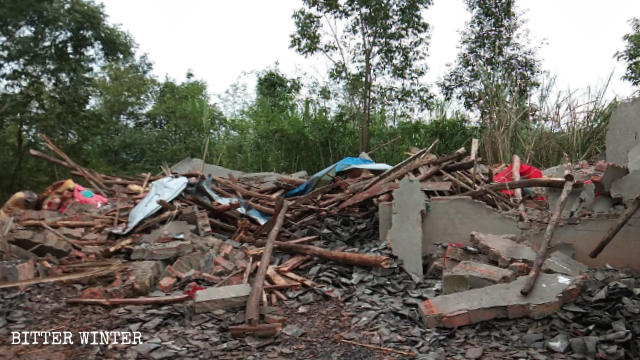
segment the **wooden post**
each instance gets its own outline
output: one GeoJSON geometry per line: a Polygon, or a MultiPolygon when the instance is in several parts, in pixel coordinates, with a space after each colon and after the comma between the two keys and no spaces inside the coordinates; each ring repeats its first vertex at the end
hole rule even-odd
{"type": "Polygon", "coordinates": [[[625,212],[608,231],[594,250],[588,255],[592,258],[596,258],[599,254],[612,240],[615,236],[622,228],[640,207],[640,194],[638,194],[632,202],[629,207],[625,212]]]}
{"type": "Polygon", "coordinates": [[[479,140],[474,138],[473,140],[472,138],[471,153],[471,159],[473,162],[472,174],[473,186],[474,190],[476,187],[476,177],[477,159],[477,155],[479,143],[479,140]]]}
{"type": "Polygon", "coordinates": [[[568,170],[565,176],[565,183],[560,197],[557,201],[556,206],[546,229],[545,233],[533,266],[526,280],[525,284],[521,290],[521,295],[526,296],[529,294],[533,287],[543,264],[547,256],[547,254],[554,230],[558,223],[562,212],[568,199],[568,197],[573,187],[574,179],[573,175],[568,170]]]}
{"type": "MultiPolygon", "coordinates": [[[[515,199],[518,206],[519,212],[520,220],[526,222],[527,218],[526,217],[526,213],[524,207],[522,192],[521,188],[515,188],[514,191],[515,199]]],[[[521,162],[519,156],[514,154],[512,157],[512,181],[520,181],[520,166],[521,162]]]]}
{"type": "Polygon", "coordinates": [[[198,181],[202,178],[204,177],[203,171],[204,171],[206,156],[208,152],[208,149],[210,140],[209,136],[207,136],[207,140],[205,146],[202,158],[202,162],[199,173],[200,173],[198,176],[198,181]]]}
{"type": "Polygon", "coordinates": [[[254,278],[254,279],[246,308],[246,323],[252,326],[257,326],[259,318],[259,303],[262,296],[265,276],[270,262],[275,240],[277,237],[283,224],[285,215],[288,209],[289,203],[285,201],[280,211],[277,215],[275,223],[268,236],[260,263],[260,265],[254,278]]]}
{"type": "Polygon", "coordinates": [[[11,247],[8,241],[7,236],[13,225],[14,220],[13,216],[10,216],[6,221],[3,228],[2,233],[2,243],[3,251],[5,254],[7,260],[9,260],[12,254],[11,253],[11,247]]]}

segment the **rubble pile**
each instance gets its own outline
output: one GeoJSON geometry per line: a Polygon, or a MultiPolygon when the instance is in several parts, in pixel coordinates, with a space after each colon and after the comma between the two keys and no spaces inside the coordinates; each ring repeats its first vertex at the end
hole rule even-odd
{"type": "MultiPolygon", "coordinates": [[[[112,344],[107,347],[62,349],[61,354],[121,358],[261,358],[262,354],[287,358],[405,358],[584,358],[623,359],[640,357],[640,278],[605,264],[639,270],[633,249],[622,255],[618,249],[637,234],[635,215],[640,199],[631,195],[629,166],[597,161],[548,169],[543,172],[523,163],[514,155],[512,164],[488,167],[477,156],[478,143],[474,140],[468,157],[464,148],[440,157],[429,153],[433,146],[412,152],[407,159],[393,166],[373,162],[367,155],[344,159],[311,176],[306,174],[244,173],[208,164],[204,160],[186,159],[157,175],[117,177],[82,168],[42,135],[53,156],[32,150],[32,155],[71,169],[85,187],[70,179],[54,183],[39,195],[24,190],[8,200],[0,214],[2,260],[0,264],[0,335],[43,327],[79,331],[98,326],[105,330],[141,332],[144,344],[112,344]]],[[[8,348],[11,354],[28,357],[32,349],[8,348]]]]}

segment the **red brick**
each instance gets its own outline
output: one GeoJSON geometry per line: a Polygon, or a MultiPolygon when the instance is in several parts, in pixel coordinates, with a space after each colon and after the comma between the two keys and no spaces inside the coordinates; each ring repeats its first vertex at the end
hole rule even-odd
{"type": "Polygon", "coordinates": [[[222,243],[219,249],[219,255],[225,257],[223,256],[227,256],[233,249],[233,248],[231,245],[222,243]]]}
{"type": "Polygon", "coordinates": [[[105,298],[104,293],[102,288],[98,287],[92,287],[86,289],[82,291],[81,296],[84,299],[101,299],[105,298]]]}
{"type": "Polygon", "coordinates": [[[284,321],[284,317],[279,315],[267,314],[266,315],[265,313],[264,318],[265,323],[271,324],[276,323],[283,323],[284,321]]]}
{"type": "Polygon", "coordinates": [[[239,273],[228,279],[225,283],[225,285],[238,285],[243,283],[243,274],[241,273],[239,273]]]}
{"type": "Polygon", "coordinates": [[[441,321],[443,326],[450,328],[454,328],[464,326],[472,323],[471,317],[469,311],[459,311],[447,315],[443,315],[441,321]]]}
{"type": "Polygon", "coordinates": [[[246,269],[248,264],[245,260],[241,259],[237,259],[235,262],[236,267],[239,269],[246,269]]]}
{"type": "Polygon", "coordinates": [[[181,278],[181,279],[184,278],[184,273],[181,272],[175,269],[173,266],[169,265],[165,268],[165,272],[174,277],[181,278]]]}
{"type": "Polygon", "coordinates": [[[214,264],[218,265],[222,267],[228,271],[232,271],[235,267],[234,264],[228,261],[221,256],[219,256],[214,259],[214,264]]]}
{"type": "Polygon", "coordinates": [[[512,304],[507,306],[507,315],[509,319],[512,319],[524,317],[528,315],[529,307],[529,305],[515,304],[516,305],[512,304]]]}
{"type": "Polygon", "coordinates": [[[559,299],[553,302],[534,305],[531,305],[529,309],[529,317],[533,319],[541,319],[550,315],[551,315],[560,309],[562,305],[562,301],[559,299]]]}
{"type": "Polygon", "coordinates": [[[176,282],[177,281],[175,277],[171,277],[167,276],[160,280],[157,286],[158,289],[166,293],[168,293],[169,292],[171,288],[176,282]]]}
{"type": "Polygon", "coordinates": [[[490,308],[478,309],[469,311],[469,316],[471,323],[475,323],[488,320],[500,318],[505,318],[509,315],[506,307],[494,307],[490,308]]]}
{"type": "Polygon", "coordinates": [[[523,262],[515,262],[511,264],[510,264],[508,268],[508,269],[513,271],[518,275],[525,275],[529,273],[530,271],[530,266],[527,264],[523,262]]]}
{"type": "Polygon", "coordinates": [[[595,170],[597,171],[604,172],[608,166],[608,165],[609,164],[604,161],[598,161],[595,166],[595,170]]]}

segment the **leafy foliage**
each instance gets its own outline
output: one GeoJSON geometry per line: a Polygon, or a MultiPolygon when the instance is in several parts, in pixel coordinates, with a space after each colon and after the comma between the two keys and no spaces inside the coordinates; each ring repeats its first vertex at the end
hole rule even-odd
{"type": "MultiPolygon", "coordinates": [[[[606,125],[616,102],[603,101],[604,89],[582,103],[568,96],[550,99],[551,87],[538,87],[538,62],[519,34],[521,25],[514,12],[512,0],[468,0],[469,7],[475,14],[463,39],[463,51],[445,86],[451,97],[460,97],[470,109],[480,111],[480,122],[472,122],[468,114],[448,109],[448,102],[434,102],[421,79],[425,72],[428,25],[422,20],[421,12],[431,4],[431,0],[303,0],[304,7],[295,13],[296,33],[291,36],[291,46],[303,55],[324,54],[334,64],[328,81],[305,81],[285,76],[276,67],[259,72],[254,97],[250,97],[242,86],[234,86],[222,97],[220,106],[210,99],[206,84],[189,72],[183,81],[154,78],[147,58],[135,56],[135,45],[128,35],[107,24],[102,7],[85,0],[27,0],[20,2],[0,0],[3,18],[0,24],[0,120],[0,163],[7,176],[0,178],[0,198],[7,198],[13,190],[28,189],[38,191],[55,180],[70,176],[66,169],[26,156],[28,148],[42,149],[35,135],[42,131],[78,163],[105,173],[131,175],[146,171],[156,172],[163,161],[170,164],[187,157],[200,157],[208,141],[207,161],[238,170],[292,172],[304,169],[312,173],[344,157],[357,155],[359,151],[392,142],[370,154],[377,161],[395,164],[405,159],[408,147],[424,147],[439,139],[434,153],[448,153],[468,144],[472,138],[482,138],[481,156],[491,162],[508,161],[513,153],[520,154],[526,162],[541,167],[557,164],[564,150],[575,160],[585,159],[602,152],[606,125]],[[415,110],[423,110],[430,105],[430,113],[417,116],[415,110]],[[537,91],[539,102],[531,103],[532,91],[537,91]]],[[[618,58],[636,64],[638,23],[633,23],[635,35],[627,35],[629,46],[618,58]]]]}
{"type": "Polygon", "coordinates": [[[34,145],[36,133],[43,132],[64,149],[80,154],[84,143],[88,142],[97,130],[87,109],[93,90],[93,77],[100,68],[110,62],[125,62],[133,58],[133,43],[126,34],[106,23],[103,8],[89,1],[71,0],[31,0],[19,1],[1,0],[2,18],[0,25],[0,80],[4,90],[0,93],[0,136],[3,140],[0,151],[7,155],[0,158],[0,166],[6,170],[6,176],[0,179],[0,188],[11,190],[19,186],[27,186],[33,183],[33,177],[44,176],[32,159],[25,156],[27,149],[34,145]]]}
{"type": "Polygon", "coordinates": [[[483,102],[492,91],[507,92],[509,96],[518,99],[525,99],[539,84],[537,78],[540,72],[539,62],[535,55],[534,49],[528,47],[527,41],[515,8],[515,0],[467,0],[467,5],[472,17],[462,35],[460,52],[455,65],[439,85],[447,98],[459,98],[467,109],[480,111],[482,117],[492,106],[483,102]]]}
{"type": "Polygon", "coordinates": [[[634,18],[630,20],[632,31],[624,36],[623,38],[626,42],[626,46],[624,50],[616,53],[616,56],[619,61],[626,61],[627,67],[623,79],[631,82],[633,86],[640,87],[640,18],[634,18]]]}
{"type": "Polygon", "coordinates": [[[359,116],[359,147],[361,151],[367,151],[369,146],[369,132],[370,116],[373,110],[379,111],[384,106],[414,104],[421,108],[425,107],[429,98],[427,87],[420,81],[427,69],[425,63],[428,41],[428,24],[422,19],[422,11],[431,4],[431,0],[303,0],[304,7],[294,13],[293,18],[296,25],[296,32],[291,35],[291,47],[303,55],[308,56],[320,53],[332,62],[330,77],[342,83],[350,98],[351,105],[359,116]]]}

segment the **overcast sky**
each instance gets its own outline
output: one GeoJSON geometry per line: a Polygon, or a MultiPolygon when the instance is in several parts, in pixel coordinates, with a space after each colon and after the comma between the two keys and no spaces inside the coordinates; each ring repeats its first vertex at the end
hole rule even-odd
{"type": "MultiPolygon", "coordinates": [[[[323,78],[327,67],[319,58],[306,59],[289,48],[289,35],[295,30],[290,14],[302,5],[299,0],[191,0],[187,1],[151,0],[102,0],[111,23],[120,24],[122,29],[130,33],[138,44],[141,52],[147,53],[154,66],[154,73],[162,78],[166,75],[177,80],[183,80],[188,69],[192,70],[197,78],[207,81],[211,93],[221,93],[239,79],[253,87],[253,75],[241,75],[271,67],[278,61],[280,70],[291,77],[306,74],[323,78]]],[[[629,18],[640,15],[640,0],[521,0],[518,4],[523,13],[533,44],[542,46],[538,53],[544,69],[556,75],[558,88],[579,90],[602,85],[613,70],[608,96],[628,97],[632,88],[620,79],[625,66],[614,59],[615,52],[624,48],[622,36],[630,31],[629,18]]],[[[458,50],[459,34],[469,17],[463,0],[434,0],[434,4],[425,14],[431,26],[431,38],[428,82],[432,84],[446,72],[446,64],[454,61],[458,50]]]]}

